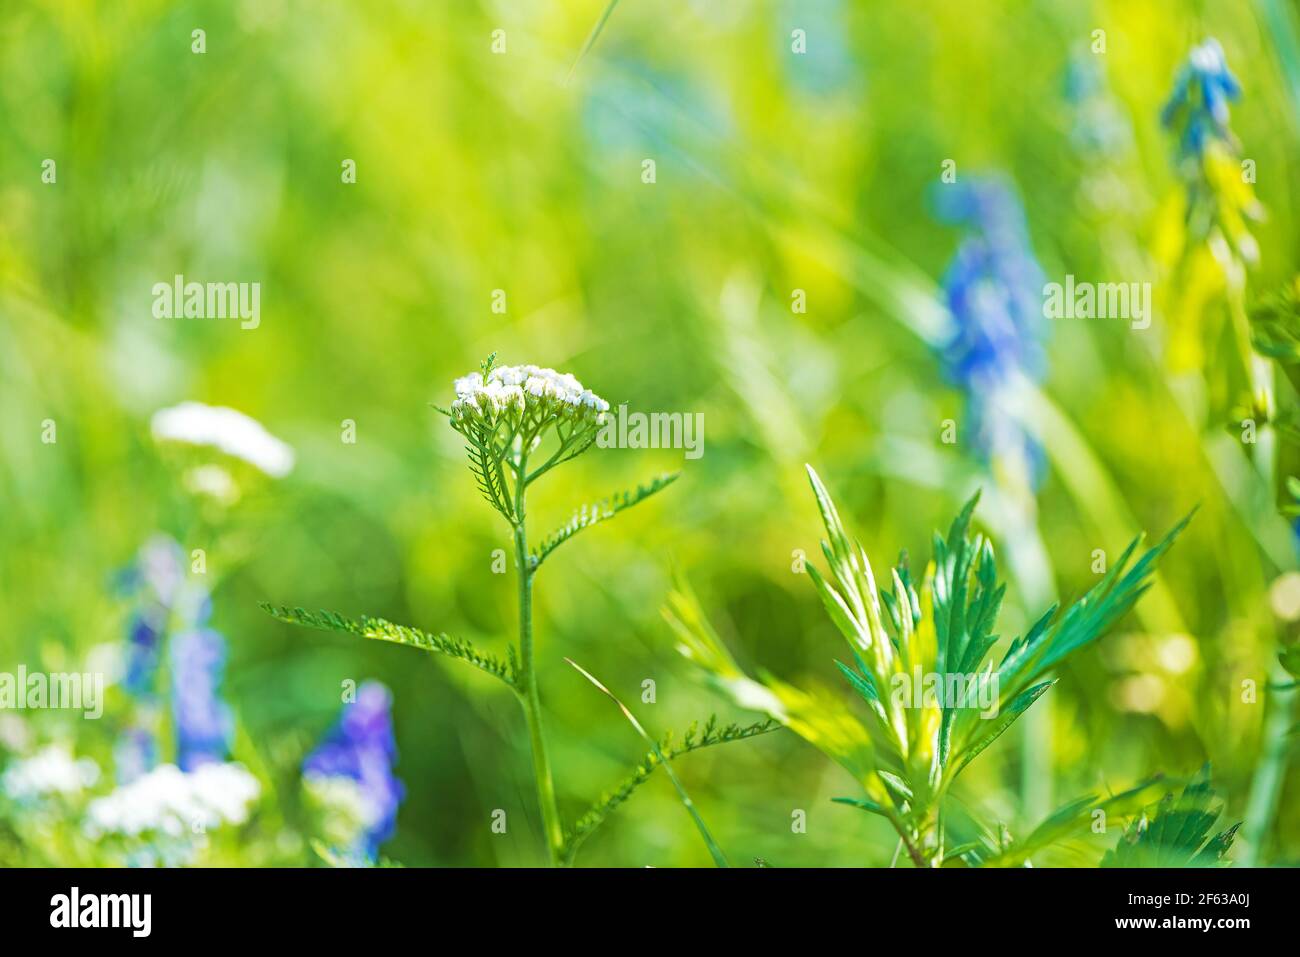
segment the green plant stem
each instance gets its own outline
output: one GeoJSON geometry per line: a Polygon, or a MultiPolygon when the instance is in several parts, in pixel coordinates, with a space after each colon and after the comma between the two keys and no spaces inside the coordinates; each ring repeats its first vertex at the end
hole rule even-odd
{"type": "MultiPolygon", "coordinates": [[[[1293,688],[1267,691],[1271,700],[1263,730],[1263,754],[1254,771],[1246,810],[1244,827],[1245,849],[1242,865],[1249,867],[1259,866],[1262,860],[1264,846],[1272,829],[1287,763],[1287,753],[1291,743],[1290,732],[1297,694],[1293,688]]],[[[1270,677],[1272,686],[1290,683],[1292,677],[1275,664],[1270,677]]]]}
{"type": "Polygon", "coordinates": [[[528,727],[540,808],[549,859],[553,865],[560,863],[560,855],[563,844],[563,830],[559,816],[548,751],[542,727],[541,708],[533,651],[532,608],[532,581],[534,572],[528,552],[525,525],[526,456],[521,456],[516,481],[514,537],[519,584],[518,588],[520,660],[519,691],[528,727]]]}

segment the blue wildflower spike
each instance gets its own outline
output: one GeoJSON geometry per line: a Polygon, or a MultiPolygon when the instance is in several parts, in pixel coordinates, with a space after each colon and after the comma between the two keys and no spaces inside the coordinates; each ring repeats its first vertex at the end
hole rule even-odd
{"type": "Polygon", "coordinates": [[[1229,126],[1229,103],[1241,98],[1241,86],[1228,68],[1223,49],[1217,40],[1210,38],[1192,50],[1176,79],[1173,91],[1161,111],[1161,121],[1164,126],[1180,133],[1180,149],[1184,157],[1201,157],[1211,139],[1230,145],[1235,142],[1229,126]]]}
{"type": "Polygon", "coordinates": [[[942,220],[968,229],[942,280],[943,296],[953,321],[951,335],[938,349],[945,377],[966,394],[977,445],[989,459],[1013,451],[1032,461],[1037,455],[1032,443],[1008,417],[995,411],[1000,395],[1019,376],[1037,380],[1043,367],[1042,343],[1045,333],[1042,306],[1043,273],[1032,252],[1023,211],[1012,187],[1001,178],[981,178],[942,186],[937,192],[937,215],[942,220]]]}
{"type": "Polygon", "coordinates": [[[391,713],[392,695],[383,684],[371,681],[359,687],[356,701],[346,706],[337,724],[304,762],[303,773],[308,778],[344,778],[356,784],[368,810],[366,826],[355,847],[341,849],[342,858],[373,863],[377,857],[379,846],[394,833],[398,808],[405,795],[405,786],[392,772],[397,756],[391,713]]]}
{"type": "Polygon", "coordinates": [[[183,771],[191,771],[207,763],[221,763],[227,758],[233,729],[233,721],[230,708],[221,698],[219,692],[226,656],[226,641],[214,630],[203,628],[182,632],[173,638],[170,651],[172,670],[172,704],[177,744],[177,763],[183,771]]]}

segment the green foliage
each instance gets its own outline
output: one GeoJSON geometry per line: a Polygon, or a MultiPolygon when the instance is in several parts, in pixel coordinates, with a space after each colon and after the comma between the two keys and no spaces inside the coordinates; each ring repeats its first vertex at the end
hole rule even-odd
{"type": "Polygon", "coordinates": [[[608,791],[588,810],[578,818],[565,838],[564,859],[571,861],[585,839],[619,806],[628,800],[636,789],[651,777],[656,768],[685,754],[711,746],[742,740],[782,729],[782,725],[772,718],[746,725],[735,723],[719,726],[716,715],[711,715],[702,728],[696,723],[692,723],[678,741],[670,730],[644,756],[635,769],[617,785],[608,791]]]}
{"type": "Polygon", "coordinates": [[[634,506],[667,487],[679,478],[682,473],[678,472],[659,476],[633,490],[625,490],[591,505],[585,505],[575,511],[568,523],[549,534],[533,552],[531,559],[533,567],[538,567],[558,547],[582,531],[615,517],[618,513],[634,506]]]}
{"type": "Polygon", "coordinates": [[[1060,615],[1054,607],[1041,616],[1026,635],[1013,641],[996,666],[987,658],[997,641],[996,620],[1006,589],[999,581],[991,542],[970,531],[977,495],[962,509],[945,538],[935,535],[932,560],[917,591],[905,558],[892,572],[892,590],[880,591],[863,547],[849,538],[832,498],[812,467],[807,471],[827,536],[821,546],[832,575],[829,580],[810,564],[807,570],[827,612],[848,643],[852,665],[838,665],[864,706],[866,721],[829,695],[804,693],[767,675],[754,682],[739,669],[708,624],[689,590],[679,587],[665,612],[678,635],[682,652],[706,670],[713,684],[741,706],[764,711],[783,722],[850,771],[868,793],[859,806],[886,817],[898,831],[911,859],[919,866],[936,866],[946,858],[938,807],[955,778],[1053,684],[1043,677],[1064,658],[1099,637],[1133,606],[1147,587],[1156,562],[1190,519],[1190,515],[1129,567],[1140,540],[1133,541],[1096,586],[1060,615]]]}
{"type": "Polygon", "coordinates": [[[1083,796],[1060,807],[1022,839],[1013,841],[1003,828],[996,841],[985,835],[965,848],[951,849],[944,864],[958,856],[968,866],[1001,867],[1024,867],[1034,854],[1067,840],[1090,834],[1098,813],[1124,815],[1138,809],[1154,787],[1161,781],[1161,776],[1157,775],[1121,793],[1104,798],[1093,795],[1083,796]]]}
{"type": "MultiPolygon", "coordinates": [[[[585,529],[609,520],[674,483],[681,473],[668,474],[578,510],[567,524],[543,540],[535,551],[528,552],[525,523],[525,494],[528,486],[552,468],[581,454],[593,445],[603,415],[595,405],[576,407],[558,399],[549,389],[558,381],[551,370],[544,370],[535,394],[518,388],[520,380],[538,371],[533,367],[498,370],[500,376],[512,372],[512,393],[489,393],[482,388],[495,363],[496,352],[481,364],[479,376],[457,381],[458,398],[451,409],[439,409],[469,442],[467,453],[471,470],[485,498],[512,528],[518,566],[520,619],[519,646],[510,645],[506,661],[481,651],[468,642],[371,617],[355,620],[333,612],[261,605],[270,615],[284,622],[402,644],[465,661],[505,682],[518,694],[525,711],[548,850],[554,863],[571,863],[580,843],[659,766],[663,766],[718,866],[727,866],[725,857],[668,762],[676,755],[703,747],[742,739],[777,727],[772,723],[719,729],[712,717],[698,739],[693,727],[681,747],[666,751],[605,686],[571,660],[565,660],[614,701],[652,751],[621,786],[583,815],[572,830],[565,829],[559,815],[546,742],[541,723],[540,697],[535,676],[532,621],[532,581],[542,563],[555,549],[585,529]],[[552,430],[556,446],[542,465],[530,471],[529,458],[552,430]]],[[[575,395],[581,386],[571,377],[559,384],[575,395]]]]}
{"type": "Polygon", "coordinates": [[[1208,764],[1191,780],[1176,798],[1171,792],[1162,798],[1152,814],[1144,813],[1126,829],[1113,850],[1107,851],[1101,861],[1101,867],[1206,867],[1227,865],[1226,855],[1241,823],[1211,834],[1222,813],[1222,805],[1215,806],[1216,794],[1210,783],[1208,764]]]}
{"type": "Polygon", "coordinates": [[[565,658],[566,662],[591,682],[595,687],[613,701],[632,727],[651,748],[651,752],[669,777],[679,797],[680,801],[689,814],[708,849],[717,867],[729,867],[724,853],[711,834],[696,806],[670,764],[659,744],[644,728],[628,707],[601,682],[571,659],[565,658]]]}
{"type": "Polygon", "coordinates": [[[410,626],[395,624],[384,619],[365,616],[358,620],[324,610],[313,613],[301,608],[291,608],[262,603],[260,607],[277,620],[310,628],[348,633],[374,640],[386,641],[404,645],[462,660],[518,689],[518,670],[514,648],[510,649],[507,661],[480,651],[467,641],[440,634],[429,633],[410,626]]]}
{"type": "MultiPolygon", "coordinates": [[[[1065,661],[1026,717],[1054,708],[1050,762],[1022,762],[1020,718],[959,772],[942,811],[945,860],[980,836],[961,816],[1005,807],[1019,839],[1107,771],[1119,791],[1152,771],[1213,756],[1217,787],[1251,833],[1231,854],[1279,863],[1300,860],[1296,721],[1297,627],[1270,614],[1269,585],[1296,565],[1291,523],[1279,519],[1273,476],[1297,475],[1294,314],[1274,345],[1249,323],[1276,371],[1277,424],[1248,446],[1229,406],[1250,407],[1226,286],[1253,305],[1300,267],[1300,192],[1288,170],[1300,146],[1297,92],[1295,2],[1106,4],[1107,53],[1093,55],[1076,5],[974,0],[961,18],[945,3],[816,5],[821,26],[789,23],[766,3],[723,17],[703,5],[523,3],[489,24],[481,4],[317,4],[311,19],[275,13],[283,4],[207,4],[208,55],[194,56],[174,4],[3,4],[0,106],[0,362],[1,672],[89,670],[128,638],[127,609],[104,587],[155,530],[207,551],[214,626],[230,639],[225,690],[248,762],[267,764],[262,834],[296,866],[310,855],[298,809],[302,757],[337,712],[339,679],[367,676],[390,686],[407,800],[387,852],[418,866],[533,865],[535,814],[511,812],[511,838],[487,841],[464,767],[493,792],[516,780],[528,747],[501,686],[467,673],[431,692],[429,662],[368,642],[299,636],[257,609],[256,600],[375,614],[472,640],[480,652],[518,657],[510,488],[497,508],[458,468],[468,442],[419,410],[490,351],[556,365],[638,408],[700,410],[709,423],[706,455],[686,462],[691,493],[655,501],[656,539],[688,572],[749,677],[764,664],[820,706],[807,720],[852,762],[884,763],[829,706],[868,726],[861,689],[844,694],[832,657],[866,674],[822,622],[818,593],[785,562],[814,526],[798,463],[818,464],[890,593],[895,547],[907,542],[919,594],[933,527],[946,531],[970,488],[985,487],[975,525],[992,537],[1007,590],[995,657],[1059,594],[1074,599],[1092,586],[1088,549],[1115,555],[1138,527],[1164,531],[1195,500],[1205,510],[1160,565],[1158,581],[1097,653],[1065,661]],[[1013,503],[978,447],[960,394],[938,376],[931,346],[949,331],[941,283],[963,231],[933,215],[936,199],[987,173],[1019,192],[1044,280],[1150,281],[1150,329],[1119,319],[1050,322],[1038,386],[1022,407],[1044,457],[1044,482],[1013,503]],[[1159,114],[1191,43],[1217,37],[1242,88],[1230,119],[1267,214],[1256,267],[1228,272],[1216,248],[1189,257],[1187,188],[1159,114]],[[238,473],[240,525],[217,527],[209,505],[192,509],[178,452],[149,442],[151,413],[186,398],[238,408],[296,449],[295,472],[252,491],[238,473]],[[150,316],[150,284],[183,272],[190,281],[261,280],[262,325],[150,316]],[[939,186],[937,161],[958,136],[957,183],[939,186]],[[488,574],[487,549],[510,549],[504,576],[488,574]],[[1242,677],[1258,681],[1259,704],[1238,707],[1242,677]],[[638,162],[656,156],[659,184],[637,182],[638,162]],[[1034,805],[1023,768],[1057,796],[1034,805]],[[808,27],[807,56],[791,52],[792,26],[808,27]],[[959,440],[946,446],[933,425],[951,417],[959,440]],[[508,53],[492,56],[488,32],[509,33],[508,53]],[[1203,354],[1174,354],[1185,329],[1203,354]],[[335,434],[342,417],[356,424],[355,445],[335,434]],[[356,183],[339,182],[342,158],[355,160],[356,183]]],[[[618,692],[645,678],[646,609],[660,588],[641,522],[610,522],[549,571],[534,604],[543,713],[572,782],[556,781],[568,821],[618,775],[605,753],[625,732],[601,695],[581,693],[557,658],[569,652],[618,692]]],[[[710,780],[676,769],[705,808],[727,806],[725,842],[788,866],[861,865],[891,841],[887,821],[821,808],[840,827],[772,828],[770,807],[805,807],[829,760],[785,736],[719,757],[737,770],[710,780]]],[[[98,763],[106,792],[129,710],[110,679],[103,721],[80,721],[54,710],[5,713],[0,771],[55,741],[98,763]]],[[[677,449],[590,451],[567,465],[553,497],[529,496],[532,548],[579,503],[684,465],[677,449]]],[[[706,862],[702,844],[674,806],[584,843],[579,863],[637,863],[651,833],[667,866],[706,862]]],[[[0,806],[0,862],[21,866],[96,863],[69,834],[0,806]]],[[[641,716],[653,733],[710,713],[751,722],[705,689],[681,690],[641,716]]],[[[221,864],[264,860],[243,835],[221,864]]],[[[848,780],[828,794],[868,795],[848,780]]],[[[630,771],[641,742],[624,739],[630,771]]]]}
{"type": "Polygon", "coordinates": [[[1279,660],[1285,670],[1293,677],[1300,679],[1300,644],[1292,644],[1284,648],[1279,653],[1279,660]]]}
{"type": "Polygon", "coordinates": [[[1265,355],[1278,360],[1288,370],[1300,368],[1300,281],[1294,280],[1281,289],[1266,297],[1251,311],[1252,331],[1252,343],[1256,349],[1265,355]]]}

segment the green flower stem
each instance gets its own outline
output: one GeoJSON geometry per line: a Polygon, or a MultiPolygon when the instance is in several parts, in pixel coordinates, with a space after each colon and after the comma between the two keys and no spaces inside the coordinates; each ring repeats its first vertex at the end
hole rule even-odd
{"type": "Polygon", "coordinates": [[[563,843],[563,830],[559,816],[548,751],[542,727],[541,708],[533,654],[532,601],[532,583],[534,572],[528,552],[525,525],[526,454],[521,453],[516,482],[514,536],[519,586],[519,631],[520,653],[519,691],[528,727],[541,814],[549,858],[552,864],[558,864],[563,843]]]}

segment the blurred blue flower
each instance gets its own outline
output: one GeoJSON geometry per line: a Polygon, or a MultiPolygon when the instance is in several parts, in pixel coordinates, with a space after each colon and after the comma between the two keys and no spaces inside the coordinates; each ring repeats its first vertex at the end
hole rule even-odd
{"type": "Polygon", "coordinates": [[[953,322],[950,337],[937,348],[945,377],[965,392],[978,446],[989,457],[1017,451],[1033,461],[1037,450],[999,406],[999,397],[1019,375],[1036,381],[1041,375],[1043,363],[1042,342],[1046,333],[1042,310],[1043,272],[1032,252],[1023,210],[1013,188],[1000,177],[987,177],[940,185],[934,202],[939,220],[966,228],[966,233],[942,279],[943,296],[953,322]]]}
{"type": "Polygon", "coordinates": [[[122,783],[129,783],[146,774],[156,766],[158,759],[156,738],[152,733],[140,727],[130,727],[122,734],[114,745],[113,753],[117,779],[122,783]]]}
{"type": "Polygon", "coordinates": [[[1229,126],[1229,102],[1240,98],[1241,87],[1228,68],[1222,46],[1211,37],[1192,50],[1176,79],[1173,92],[1161,111],[1161,123],[1179,134],[1180,151],[1183,157],[1200,157],[1211,137],[1229,145],[1234,141],[1229,126]]]}
{"type": "Polygon", "coordinates": [[[1002,179],[990,178],[945,185],[938,191],[936,207],[940,220],[968,229],[942,281],[946,304],[954,321],[953,332],[940,351],[947,379],[970,393],[997,387],[1019,371],[1035,379],[1041,373],[1043,325],[1042,308],[1043,273],[1031,250],[1023,211],[1012,189],[1002,179]]]}
{"type": "Polygon", "coordinates": [[[154,683],[161,657],[161,647],[173,606],[181,590],[184,577],[182,548],[174,540],[165,536],[156,536],[148,541],[140,550],[135,560],[120,576],[121,591],[135,600],[126,647],[124,685],[128,693],[137,698],[150,698],[154,690],[154,683]]]}
{"type": "Polygon", "coordinates": [[[1133,142],[1132,130],[1123,112],[1107,87],[1105,74],[1097,55],[1086,50],[1074,52],[1068,61],[1064,79],[1064,95],[1071,107],[1071,144],[1086,156],[1080,157],[1087,161],[1099,156],[1112,156],[1129,151],[1133,142]]]}
{"type": "Polygon", "coordinates": [[[148,540],[119,578],[120,591],[134,601],[126,643],[122,682],[124,690],[136,701],[136,708],[114,752],[118,779],[127,782],[154,768],[158,762],[159,672],[165,643],[170,641],[173,664],[171,705],[177,723],[178,763],[187,770],[204,762],[209,755],[220,761],[225,756],[228,734],[217,734],[222,706],[214,697],[224,651],[219,634],[200,630],[211,614],[211,598],[206,588],[188,578],[183,547],[167,535],[158,535],[148,540]]]}
{"type": "Polygon", "coordinates": [[[158,627],[143,611],[137,611],[132,618],[128,637],[123,685],[127,692],[134,697],[146,697],[152,692],[153,684],[160,660],[162,636],[158,627]]]}
{"type": "Polygon", "coordinates": [[[219,691],[226,655],[225,641],[219,633],[206,627],[180,632],[172,639],[170,651],[172,670],[172,706],[177,744],[177,764],[184,771],[191,771],[206,763],[221,763],[227,758],[233,729],[231,710],[221,699],[219,691]]]}
{"type": "Polygon", "coordinates": [[[392,696],[385,686],[377,682],[366,682],[359,688],[356,700],[346,706],[337,724],[304,762],[303,774],[310,777],[342,777],[356,783],[370,811],[369,821],[361,840],[362,846],[345,850],[345,854],[359,854],[371,862],[376,858],[379,846],[393,834],[398,808],[405,795],[404,784],[392,773],[397,754],[391,714],[392,696]]]}

